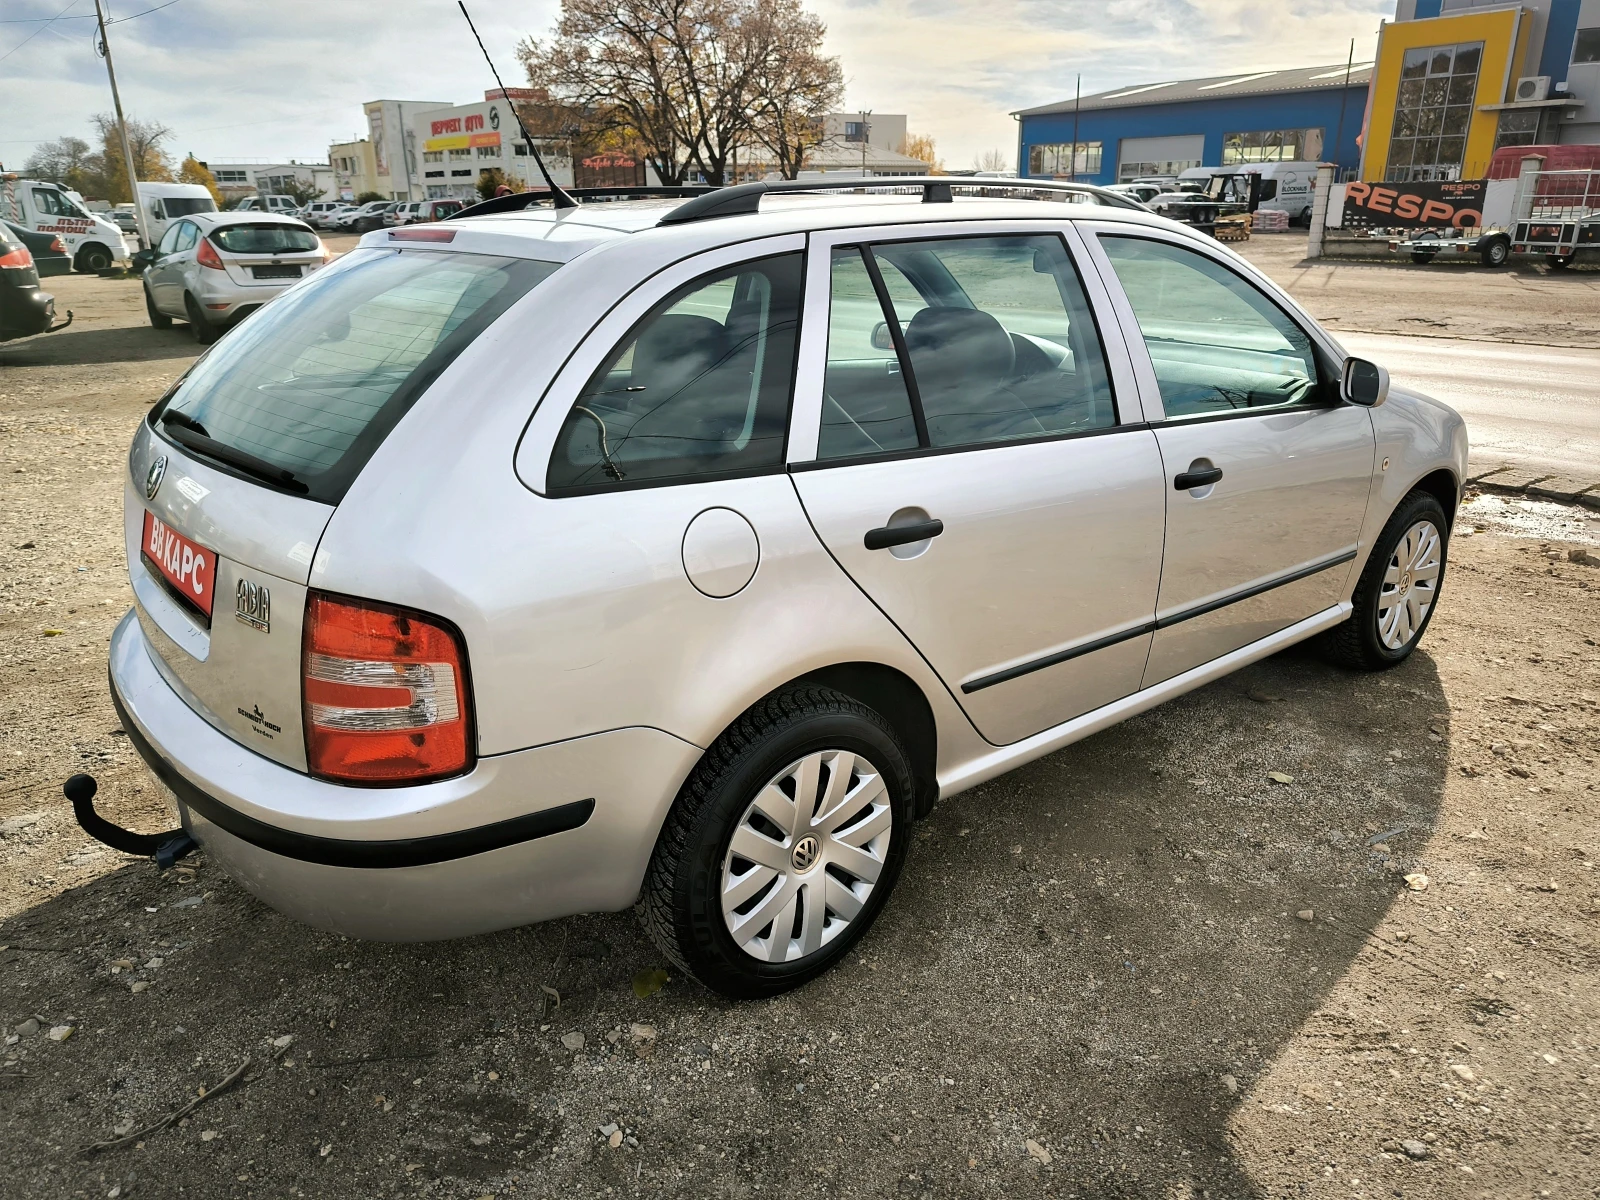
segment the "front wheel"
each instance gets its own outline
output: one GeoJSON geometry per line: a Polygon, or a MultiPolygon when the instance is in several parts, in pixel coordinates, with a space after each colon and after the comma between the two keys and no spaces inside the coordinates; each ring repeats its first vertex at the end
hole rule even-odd
{"type": "Polygon", "coordinates": [[[1479,253],[1484,265],[1496,268],[1505,265],[1510,255],[1510,247],[1509,242],[1502,238],[1492,238],[1480,245],[1479,253]]]}
{"type": "Polygon", "coordinates": [[[144,288],[148,319],[151,326],[157,329],[170,329],[173,323],[173,318],[169,315],[160,311],[156,306],[148,286],[144,288]]]}
{"type": "Polygon", "coordinates": [[[1443,507],[1433,495],[1415,490],[1402,500],[1384,528],[1364,568],[1353,595],[1351,617],[1324,635],[1324,647],[1336,663],[1356,669],[1375,671],[1396,666],[1412,653],[1428,626],[1436,606],[1447,563],[1448,523],[1443,507]]]}
{"type": "Polygon", "coordinates": [[[95,244],[84,248],[78,255],[75,265],[78,272],[95,274],[112,266],[114,261],[109,250],[102,246],[95,244]]]}
{"type": "Polygon", "coordinates": [[[686,781],[663,827],[647,874],[643,897],[645,926],[668,958],[712,990],[737,998],[772,996],[805,983],[838,961],[872,924],[893,888],[908,851],[914,780],[911,760],[897,732],[881,715],[840,692],[818,686],[796,686],[760,701],[718,738],[686,781]]]}
{"type": "Polygon", "coordinates": [[[1437,252],[1433,251],[1412,251],[1411,256],[1412,262],[1419,265],[1426,265],[1431,263],[1434,259],[1437,252]]]}

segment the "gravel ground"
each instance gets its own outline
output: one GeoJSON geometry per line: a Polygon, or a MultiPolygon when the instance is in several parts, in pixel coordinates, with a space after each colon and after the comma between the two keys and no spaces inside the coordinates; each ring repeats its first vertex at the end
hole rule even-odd
{"type": "Polygon", "coordinates": [[[904,878],[877,927],[839,969],[800,992],[763,1004],[727,1004],[678,977],[651,991],[660,960],[629,913],[589,916],[457,942],[412,946],[351,942],[282,919],[198,859],[164,873],[91,842],[73,824],[58,785],[75,770],[96,773],[110,814],[143,830],[171,824],[157,788],[119,730],[104,687],[107,637],[129,602],[120,542],[120,480],[130,428],[195,352],[184,331],[145,328],[136,285],[72,278],[51,281],[79,321],[68,332],[0,349],[0,635],[12,649],[0,662],[0,1107],[0,1194],[22,1196],[577,1196],[1594,1197],[1600,1061],[1596,733],[1600,723],[1600,570],[1567,557],[1600,541],[1594,513],[1486,496],[1467,508],[1438,616],[1420,652],[1385,676],[1346,675],[1303,649],[1289,652],[943,804],[919,828],[904,878]],[[141,1132],[198,1100],[176,1124],[141,1132]]]}

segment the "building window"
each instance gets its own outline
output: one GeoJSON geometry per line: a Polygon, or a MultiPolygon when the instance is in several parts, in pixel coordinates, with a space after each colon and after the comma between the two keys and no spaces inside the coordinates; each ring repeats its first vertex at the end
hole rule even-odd
{"type": "Polygon", "coordinates": [[[1324,130],[1320,128],[1307,129],[1288,129],[1230,133],[1224,135],[1222,164],[1226,166],[1250,163],[1284,161],[1319,161],[1323,152],[1324,130]]]}
{"type": "Polygon", "coordinates": [[[441,151],[425,151],[423,155],[424,162],[431,163],[437,163],[444,161],[444,153],[441,151]]]}
{"type": "Polygon", "coordinates": [[[1102,163],[1102,143],[1098,141],[1031,145],[1029,157],[1029,175],[1037,177],[1063,178],[1099,175],[1102,163]]]}
{"type": "Polygon", "coordinates": [[[1119,169],[1119,182],[1130,182],[1135,179],[1176,177],[1184,171],[1201,166],[1201,160],[1167,160],[1165,161],[1133,162],[1123,162],[1119,169]]]}
{"type": "Polygon", "coordinates": [[[477,150],[477,156],[483,159],[497,158],[501,157],[499,147],[479,147],[477,150]]]}
{"type": "Polygon", "coordinates": [[[470,159],[473,153],[471,149],[453,149],[449,151],[449,158],[453,161],[458,161],[470,159]]]}
{"type": "Polygon", "coordinates": [[[1580,29],[1576,33],[1572,63],[1593,63],[1600,62],[1600,27],[1585,29],[1580,29]]]}
{"type": "Polygon", "coordinates": [[[520,141],[513,144],[513,154],[520,157],[526,157],[528,154],[528,149],[526,143],[520,141]]]}
{"type": "Polygon", "coordinates": [[[846,121],[844,125],[844,141],[849,142],[867,142],[867,123],[862,121],[846,121]]]}
{"type": "Polygon", "coordinates": [[[1408,50],[1404,52],[1385,177],[1390,182],[1461,179],[1466,138],[1472,115],[1483,42],[1408,50]]]}
{"type": "Polygon", "coordinates": [[[244,170],[218,169],[214,173],[214,178],[219,185],[242,185],[248,183],[248,175],[244,170]]]}

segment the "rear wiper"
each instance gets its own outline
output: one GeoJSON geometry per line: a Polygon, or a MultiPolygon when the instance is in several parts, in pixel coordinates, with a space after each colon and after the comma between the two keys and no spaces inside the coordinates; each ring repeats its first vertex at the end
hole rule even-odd
{"type": "Polygon", "coordinates": [[[162,416],[162,423],[168,436],[185,447],[236,468],[283,489],[302,494],[308,492],[308,487],[291,472],[256,456],[216,440],[203,432],[203,427],[181,412],[169,411],[162,416]]]}

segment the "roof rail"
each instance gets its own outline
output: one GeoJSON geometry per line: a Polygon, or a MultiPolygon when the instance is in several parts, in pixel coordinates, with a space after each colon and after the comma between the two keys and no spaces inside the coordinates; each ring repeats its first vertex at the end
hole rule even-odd
{"type": "Polygon", "coordinates": [[[708,190],[665,214],[657,224],[670,225],[758,212],[761,198],[767,194],[921,190],[923,203],[951,203],[954,190],[1032,194],[1050,193],[1078,195],[1103,206],[1149,211],[1133,198],[1092,185],[1052,180],[1017,180],[940,176],[902,176],[830,181],[823,179],[756,182],[708,190]]]}
{"type": "MultiPolygon", "coordinates": [[[[580,201],[603,199],[635,199],[665,197],[676,198],[696,197],[715,190],[705,185],[683,186],[624,186],[562,189],[570,196],[580,201]]],[[[548,188],[539,187],[529,191],[494,197],[464,208],[444,220],[450,220],[520,211],[531,206],[552,200],[552,193],[548,188]]]]}

